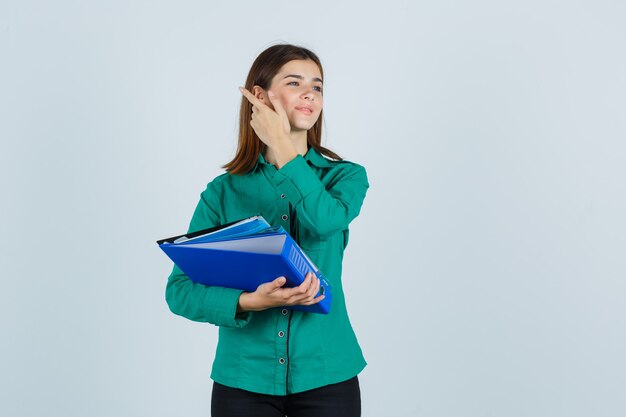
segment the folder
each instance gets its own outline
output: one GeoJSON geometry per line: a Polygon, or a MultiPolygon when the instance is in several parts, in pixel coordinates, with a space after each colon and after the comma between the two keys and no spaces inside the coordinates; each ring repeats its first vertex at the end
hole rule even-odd
{"type": "Polygon", "coordinates": [[[332,299],[331,286],[323,274],[282,226],[271,226],[261,215],[246,218],[223,225],[169,238],[158,240],[157,243],[164,252],[193,282],[211,286],[219,286],[240,289],[250,292],[255,291],[260,284],[272,281],[281,275],[287,279],[283,287],[295,287],[303,282],[308,272],[313,272],[320,280],[320,289],[316,297],[322,294],[326,297],[316,304],[306,306],[302,305],[286,306],[280,307],[289,309],[315,313],[329,314],[332,299]]]}

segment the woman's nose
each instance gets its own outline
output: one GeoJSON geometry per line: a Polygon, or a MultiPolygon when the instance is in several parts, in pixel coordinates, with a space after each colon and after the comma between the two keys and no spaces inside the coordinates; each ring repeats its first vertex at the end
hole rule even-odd
{"type": "Polygon", "coordinates": [[[314,100],[314,94],[312,90],[310,88],[305,91],[304,96],[305,100],[307,98],[310,100],[314,100]]]}

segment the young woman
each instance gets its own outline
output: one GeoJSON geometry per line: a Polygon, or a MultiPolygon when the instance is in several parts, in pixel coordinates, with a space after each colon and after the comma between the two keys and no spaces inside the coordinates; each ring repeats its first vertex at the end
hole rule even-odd
{"type": "Polygon", "coordinates": [[[324,274],[332,287],[332,301],[329,315],[291,310],[288,306],[318,303],[324,296],[317,296],[320,284],[314,274],[309,274],[300,286],[286,289],[284,276],[261,285],[253,292],[194,284],[176,265],[168,279],[165,298],[172,312],[192,320],[219,325],[219,338],[211,374],[213,381],[211,408],[213,417],[245,416],[256,417],[307,417],[360,416],[361,403],[358,373],[367,365],[347,315],[341,279],[343,254],[349,239],[348,225],[359,213],[369,186],[365,169],[361,165],[344,160],[321,144],[323,96],[323,71],[319,58],[308,49],[288,44],[270,46],[259,55],[252,65],[242,92],[238,149],[233,160],[223,166],[227,171],[213,179],[202,193],[190,223],[189,233],[260,214],[273,226],[282,225],[324,274]]]}

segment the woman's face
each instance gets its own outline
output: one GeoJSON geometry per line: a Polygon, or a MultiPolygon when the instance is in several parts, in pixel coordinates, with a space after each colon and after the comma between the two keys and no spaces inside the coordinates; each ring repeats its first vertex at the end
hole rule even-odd
{"type": "MultiPolygon", "coordinates": [[[[318,67],[313,60],[292,60],[285,64],[272,80],[270,90],[274,92],[287,114],[292,130],[308,130],[315,124],[318,119],[323,107],[322,84],[322,78],[318,67]],[[312,109],[308,111],[302,107],[312,109]]],[[[275,109],[266,94],[268,92],[255,85],[255,95],[271,108],[275,109]]]]}

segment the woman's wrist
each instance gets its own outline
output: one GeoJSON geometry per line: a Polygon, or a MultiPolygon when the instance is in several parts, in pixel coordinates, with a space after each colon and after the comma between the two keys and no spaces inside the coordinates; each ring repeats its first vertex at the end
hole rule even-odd
{"type": "Polygon", "coordinates": [[[253,293],[247,292],[242,292],[239,298],[237,308],[237,313],[249,311],[256,311],[260,310],[253,293]]]}
{"type": "Polygon", "coordinates": [[[296,157],[297,157],[298,153],[289,138],[284,140],[280,141],[278,145],[273,148],[274,153],[276,161],[276,166],[278,170],[287,163],[296,157]]]}

